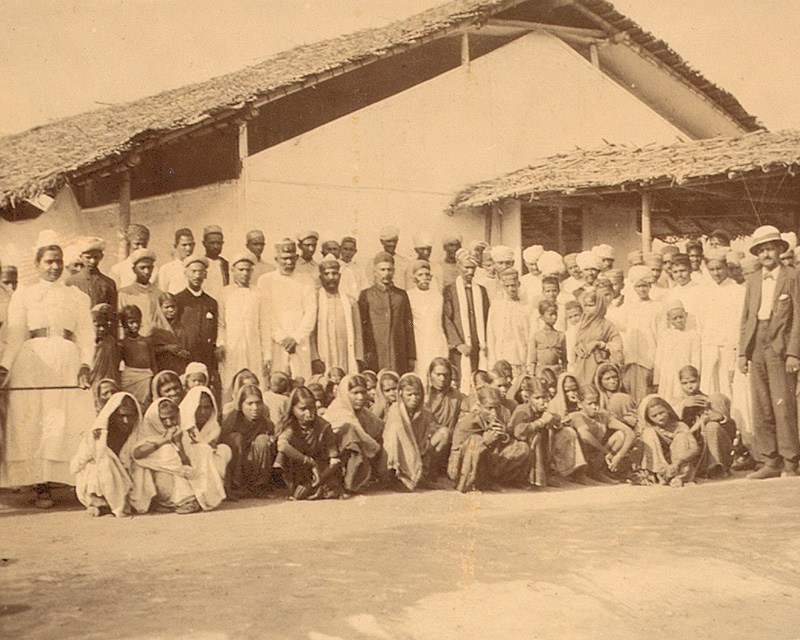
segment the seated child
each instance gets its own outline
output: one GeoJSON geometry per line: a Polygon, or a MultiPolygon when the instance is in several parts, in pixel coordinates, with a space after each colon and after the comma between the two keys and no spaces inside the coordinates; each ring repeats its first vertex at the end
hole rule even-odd
{"type": "Polygon", "coordinates": [[[566,368],[566,341],[564,333],[554,328],[557,317],[557,304],[549,300],[542,300],[537,307],[542,321],[539,328],[533,332],[528,350],[529,358],[528,366],[529,372],[536,376],[541,376],[543,369],[550,369],[557,375],[566,368]]]}
{"type": "Polygon", "coordinates": [[[515,439],[527,442],[531,450],[533,458],[530,479],[530,484],[536,487],[548,487],[548,479],[547,472],[549,461],[550,443],[549,432],[561,425],[558,416],[548,411],[547,406],[550,400],[547,390],[541,382],[534,378],[527,378],[522,385],[525,389],[526,402],[517,406],[510,418],[510,426],[513,430],[515,439]]]}
{"type": "Polygon", "coordinates": [[[367,408],[372,409],[376,399],[377,376],[374,371],[366,370],[360,375],[363,375],[367,385],[367,408]]]}
{"type": "Polygon", "coordinates": [[[150,338],[139,334],[142,318],[141,310],[136,305],[126,305],[120,311],[120,318],[124,332],[124,337],[121,342],[121,360],[124,365],[121,374],[121,386],[123,391],[130,393],[134,396],[141,407],[148,407],[151,401],[150,384],[156,368],[153,350],[150,338]]]}
{"type": "Polygon", "coordinates": [[[185,391],[187,392],[193,388],[200,386],[207,387],[209,383],[209,374],[206,365],[198,362],[192,362],[187,365],[184,373],[182,377],[185,391]]]}
{"type": "Polygon", "coordinates": [[[298,500],[307,499],[341,498],[344,494],[341,462],[335,436],[329,424],[317,415],[315,398],[307,388],[302,387],[293,391],[290,398],[286,421],[283,429],[278,437],[275,466],[281,470],[284,481],[290,493],[290,499],[298,500]]]}
{"type": "Polygon", "coordinates": [[[681,394],[679,376],[679,371],[689,363],[699,370],[701,353],[701,344],[699,335],[696,329],[687,329],[687,314],[681,301],[676,299],[667,303],[665,309],[668,327],[658,335],[654,366],[654,382],[658,387],[658,395],[666,399],[679,398],[681,394]]]}
{"type": "Polygon", "coordinates": [[[316,402],[318,415],[323,416],[327,407],[327,395],[323,386],[319,383],[311,383],[306,386],[313,394],[316,402]]]}
{"type": "Polygon", "coordinates": [[[594,385],[599,394],[601,409],[608,411],[614,417],[635,430],[637,423],[636,406],[632,397],[624,391],[618,367],[611,363],[601,363],[596,371],[594,385]]]}
{"type": "Polygon", "coordinates": [[[599,392],[592,386],[584,386],[579,391],[580,410],[572,415],[572,422],[581,440],[587,462],[587,476],[602,483],[615,483],[618,481],[605,472],[617,473],[623,469],[622,464],[634,442],[635,435],[632,429],[605,410],[600,409],[599,392]]]}
{"type": "Polygon", "coordinates": [[[270,375],[269,382],[269,388],[263,393],[263,401],[268,411],[270,420],[275,424],[279,431],[287,416],[291,386],[291,381],[287,374],[281,372],[277,372],[270,375]]]}
{"type": "Polygon", "coordinates": [[[639,437],[642,445],[643,453],[640,467],[655,476],[660,484],[668,484],[675,487],[680,487],[694,479],[700,449],[688,426],[681,421],[670,404],[664,398],[652,393],[639,404],[639,437]]]}
{"type": "Polygon", "coordinates": [[[158,373],[154,376],[151,382],[151,388],[152,402],[159,398],[167,398],[171,400],[176,404],[180,404],[184,397],[184,389],[178,374],[173,371],[167,370],[158,373]]]}
{"type": "Polygon", "coordinates": [[[383,370],[378,373],[375,394],[375,402],[371,409],[373,413],[381,419],[385,420],[389,409],[396,400],[397,396],[397,388],[399,381],[399,375],[393,371],[387,370],[383,370]]]}

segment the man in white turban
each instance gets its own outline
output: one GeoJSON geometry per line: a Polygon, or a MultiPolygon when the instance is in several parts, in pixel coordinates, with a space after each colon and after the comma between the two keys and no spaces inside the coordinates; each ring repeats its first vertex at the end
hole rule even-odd
{"type": "Polygon", "coordinates": [[[543,245],[533,245],[525,249],[522,253],[523,261],[529,272],[520,278],[520,297],[529,304],[537,304],[542,295],[542,274],[538,265],[539,260],[544,253],[543,245]]]}
{"type": "Polygon", "coordinates": [[[578,296],[582,290],[589,288],[593,288],[598,276],[603,268],[603,263],[600,257],[592,251],[583,251],[576,256],[576,263],[582,275],[583,283],[581,287],[575,290],[575,295],[578,296]]]}
{"type": "Polygon", "coordinates": [[[596,254],[601,260],[603,265],[601,271],[606,271],[614,267],[615,259],[615,250],[610,244],[600,244],[593,247],[592,252],[596,254]]]}

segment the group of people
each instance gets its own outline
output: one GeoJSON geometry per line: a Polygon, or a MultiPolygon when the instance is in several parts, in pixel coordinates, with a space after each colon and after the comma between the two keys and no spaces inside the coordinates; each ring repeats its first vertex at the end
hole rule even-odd
{"type": "Polygon", "coordinates": [[[723,478],[733,469],[748,469],[754,479],[796,475],[798,466],[797,372],[800,367],[800,295],[793,238],[768,225],[755,230],[745,253],[734,251],[727,231],[648,253],[630,252],[624,273],[610,244],[564,256],[538,245],[524,248],[520,270],[514,248],[450,236],[442,238],[443,260],[432,263],[433,240],[421,234],[413,238],[414,259],[398,254],[399,230],[389,226],[380,231],[382,250],[364,266],[356,260],[357,239],[324,240],[312,229],[276,243],[274,261],[266,260],[264,232],[248,231],[242,249],[226,260],[222,228],[205,227],[200,251],[189,228],[174,232],[174,259],[161,265],[150,248],[148,228],[134,224],[126,231],[130,255],[103,274],[104,241],[93,237],[65,247],[53,232],[41,232],[34,255],[39,275],[33,283],[0,283],[0,413],[4,434],[0,456],[0,487],[33,486],[36,507],[51,507],[53,484],[75,485],[77,497],[92,515],[144,513],[154,509],[185,513],[216,508],[225,499],[282,494],[294,499],[338,498],[377,487],[482,489],[626,482],[680,486],[699,477],[723,478]]]}

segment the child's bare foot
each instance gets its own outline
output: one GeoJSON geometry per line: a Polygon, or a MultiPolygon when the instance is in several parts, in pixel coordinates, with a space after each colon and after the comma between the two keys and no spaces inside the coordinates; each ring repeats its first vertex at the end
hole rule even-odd
{"type": "Polygon", "coordinates": [[[684,481],[679,477],[675,477],[670,481],[669,486],[679,488],[684,486],[684,481]]]}
{"type": "Polygon", "coordinates": [[[89,506],[91,507],[87,507],[86,512],[87,516],[92,517],[99,517],[100,515],[100,510],[99,508],[94,506],[89,506]]]}

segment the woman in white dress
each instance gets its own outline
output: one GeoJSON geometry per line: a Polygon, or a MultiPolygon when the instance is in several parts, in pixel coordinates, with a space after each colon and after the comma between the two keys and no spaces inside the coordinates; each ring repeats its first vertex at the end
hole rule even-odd
{"type": "Polygon", "coordinates": [[[18,289],[9,303],[7,343],[0,364],[0,385],[7,388],[8,407],[5,448],[0,473],[0,486],[6,487],[35,485],[37,496],[34,505],[47,509],[54,505],[47,482],[74,485],[74,476],[70,472],[70,461],[77,451],[82,429],[94,420],[93,400],[89,387],[89,377],[94,347],[94,337],[89,298],[76,287],[66,287],[59,279],[64,268],[62,251],[53,232],[42,232],[37,243],[36,263],[40,277],[35,283],[18,289]]]}
{"type": "Polygon", "coordinates": [[[436,288],[431,286],[432,274],[430,263],[426,261],[418,260],[413,263],[411,270],[416,286],[407,291],[412,312],[414,336],[416,347],[416,362],[415,369],[417,374],[421,379],[425,379],[430,364],[433,359],[439,357],[447,357],[449,352],[447,341],[443,327],[443,296],[436,288]]]}

